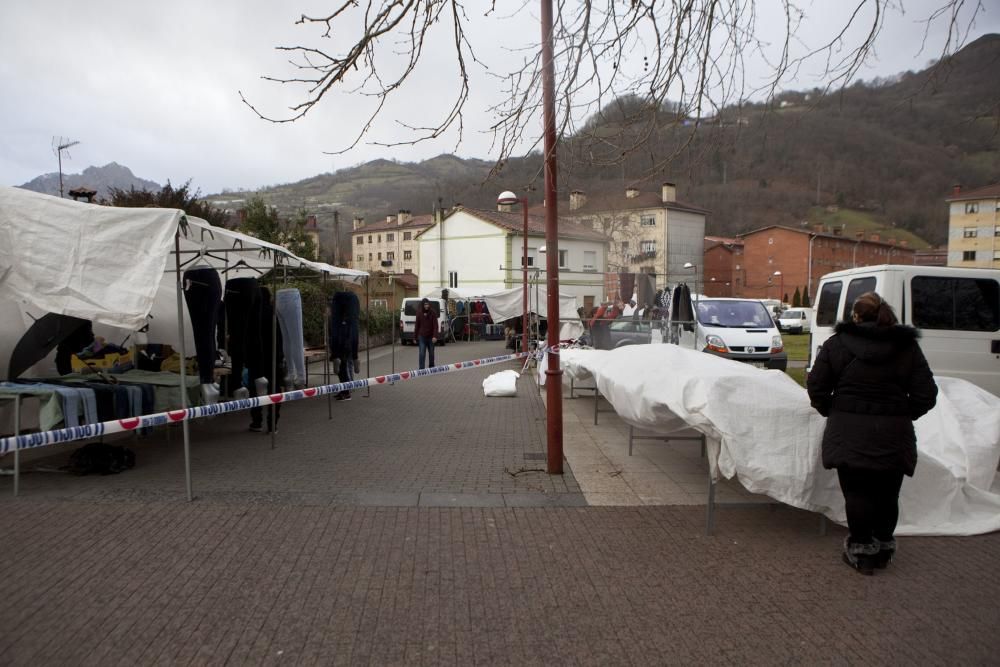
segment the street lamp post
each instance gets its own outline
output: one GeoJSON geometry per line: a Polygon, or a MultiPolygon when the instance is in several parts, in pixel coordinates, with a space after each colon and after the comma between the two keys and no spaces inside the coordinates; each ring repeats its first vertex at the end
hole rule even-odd
{"type": "Polygon", "coordinates": [[[528,260],[528,197],[518,198],[512,191],[504,191],[498,197],[497,202],[501,205],[509,205],[520,202],[523,212],[523,244],[522,267],[523,294],[522,321],[522,344],[521,349],[524,353],[528,352],[528,260]]]}
{"type": "Polygon", "coordinates": [[[783,296],[784,298],[783,281],[783,273],[779,270],[774,272],[774,277],[779,277],[780,281],[779,294],[779,302],[784,303],[783,296]]]}
{"type": "Polygon", "coordinates": [[[547,343],[549,350],[546,373],[547,471],[551,474],[563,474],[562,373],[557,352],[559,337],[559,262],[557,195],[556,190],[557,180],[554,59],[552,29],[553,19],[552,0],[541,0],[540,14],[541,22],[544,138],[545,210],[546,215],[545,244],[548,252],[547,261],[547,343]]]}

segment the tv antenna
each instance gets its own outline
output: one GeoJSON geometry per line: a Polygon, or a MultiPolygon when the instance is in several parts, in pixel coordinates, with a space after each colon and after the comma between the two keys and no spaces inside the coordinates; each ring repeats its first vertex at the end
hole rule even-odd
{"type": "Polygon", "coordinates": [[[58,158],[59,172],[59,188],[60,198],[63,198],[63,174],[61,160],[62,153],[65,149],[67,152],[67,156],[71,157],[68,152],[69,148],[80,143],[79,141],[72,141],[64,137],[53,137],[53,150],[56,154],[58,158]]]}

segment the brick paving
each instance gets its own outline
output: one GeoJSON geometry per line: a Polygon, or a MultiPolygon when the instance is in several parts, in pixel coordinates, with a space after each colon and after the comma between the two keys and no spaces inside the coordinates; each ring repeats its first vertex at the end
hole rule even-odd
{"type": "MultiPolygon", "coordinates": [[[[544,415],[538,395],[522,386],[517,399],[483,399],[478,384],[493,368],[372,389],[372,397],[335,404],[331,421],[321,400],[286,405],[275,451],[264,435],[247,433],[242,415],[216,418],[193,427],[195,503],[184,502],[179,437],[135,442],[140,466],[120,476],[75,478],[39,473],[23,475],[21,499],[12,498],[9,478],[0,479],[0,664],[247,664],[468,665],[597,664],[996,664],[1000,647],[1000,534],[963,538],[901,538],[899,561],[873,578],[856,575],[839,561],[840,527],[820,536],[814,515],[777,505],[719,510],[715,536],[704,535],[704,506],[583,507],[575,477],[509,472],[544,465],[524,455],[544,451],[544,415]]],[[[462,344],[442,349],[441,361],[480,356],[485,347],[462,344]]]]}

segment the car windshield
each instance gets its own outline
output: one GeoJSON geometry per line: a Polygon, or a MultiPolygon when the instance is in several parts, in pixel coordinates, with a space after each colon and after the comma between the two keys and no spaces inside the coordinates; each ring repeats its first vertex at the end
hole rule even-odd
{"type": "Polygon", "coordinates": [[[784,313],[779,317],[782,319],[802,319],[802,311],[790,310],[784,313]]]}
{"type": "MultiPolygon", "coordinates": [[[[407,316],[415,316],[421,309],[421,301],[417,300],[409,300],[404,303],[404,314],[407,316]]],[[[433,313],[437,317],[439,313],[440,307],[439,303],[434,301],[429,302],[430,308],[433,313]]]]}
{"type": "Polygon", "coordinates": [[[649,322],[640,320],[633,320],[631,317],[626,319],[619,319],[612,322],[609,328],[613,331],[632,332],[646,332],[650,331],[651,325],[649,322]]]}
{"type": "Polygon", "coordinates": [[[698,302],[698,314],[699,322],[705,326],[738,328],[747,327],[771,327],[773,323],[765,307],[759,301],[716,301],[710,300],[698,302]]]}

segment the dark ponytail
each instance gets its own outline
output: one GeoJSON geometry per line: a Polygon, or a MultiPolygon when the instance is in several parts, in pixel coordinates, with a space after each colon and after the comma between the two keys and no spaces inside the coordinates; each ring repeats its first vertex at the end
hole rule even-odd
{"type": "Polygon", "coordinates": [[[859,322],[873,322],[880,327],[886,327],[898,324],[898,320],[891,306],[875,292],[868,292],[859,296],[855,301],[852,308],[852,314],[857,316],[859,322]]]}

